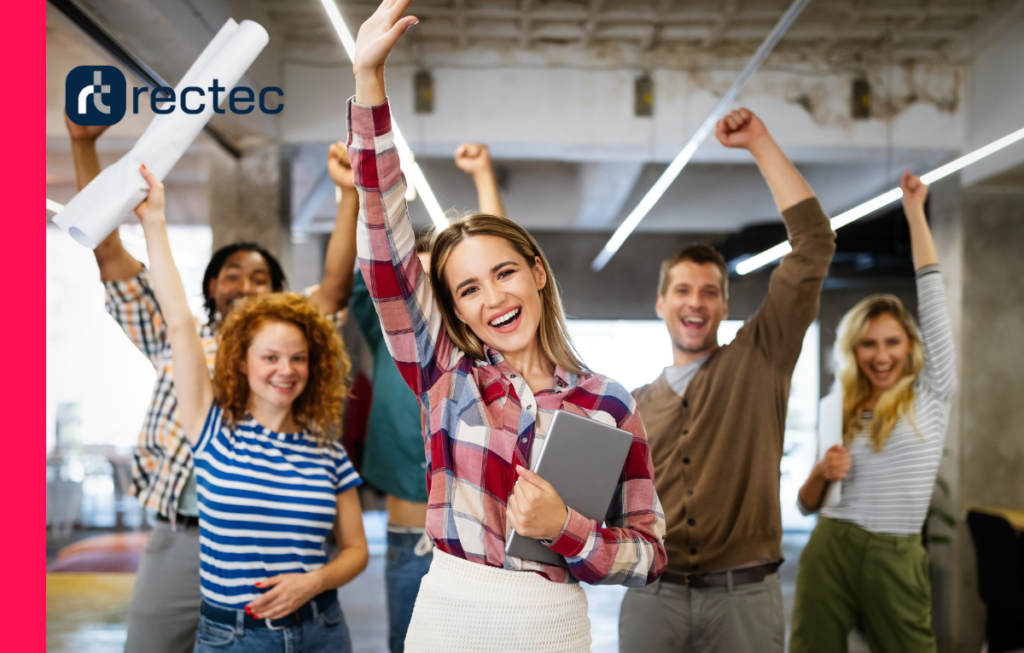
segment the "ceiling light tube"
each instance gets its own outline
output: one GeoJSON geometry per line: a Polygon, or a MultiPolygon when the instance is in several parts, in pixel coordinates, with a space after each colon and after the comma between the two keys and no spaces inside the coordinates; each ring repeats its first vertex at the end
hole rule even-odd
{"type": "MultiPolygon", "coordinates": [[[[438,229],[443,229],[448,226],[448,222],[442,209],[431,189],[421,169],[412,157],[412,153],[395,120],[392,115],[392,128],[395,144],[398,150],[402,168],[407,177],[409,183],[413,185],[423,201],[431,219],[438,229]]],[[[333,0],[320,0],[350,60],[354,60],[355,42],[336,5],[333,0]]]]}
{"type": "Polygon", "coordinates": [[[64,205],[52,200],[48,198],[46,200],[46,206],[47,210],[53,212],[54,214],[58,213],[64,209],[64,205]]]}
{"type": "Polygon", "coordinates": [[[608,242],[592,263],[592,269],[596,272],[603,268],[674,181],[706,138],[714,131],[716,124],[726,113],[741,90],[758,69],[810,0],[794,0],[729,89],[694,133],[681,151],[636,207],[616,230],[608,242]]]}
{"type": "MultiPolygon", "coordinates": [[[[929,185],[950,175],[1024,138],[1024,127],[985,146],[973,151],[921,176],[922,183],[929,185]]],[[[886,206],[902,197],[901,188],[895,188],[832,218],[830,222],[831,228],[835,230],[886,206]]],[[[789,253],[792,249],[787,241],[738,263],[735,269],[738,274],[745,275],[773,262],[789,253]]]]}

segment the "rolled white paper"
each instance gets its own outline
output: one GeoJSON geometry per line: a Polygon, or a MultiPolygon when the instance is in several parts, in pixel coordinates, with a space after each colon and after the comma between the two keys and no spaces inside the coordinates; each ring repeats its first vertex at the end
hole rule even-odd
{"type": "MultiPolygon", "coordinates": [[[[843,445],[843,390],[841,385],[837,380],[830,393],[820,400],[819,411],[818,446],[818,460],[823,459],[828,449],[835,445],[843,445]]],[[[838,480],[830,483],[821,507],[834,507],[839,505],[841,498],[842,481],[838,480]]]]}
{"type": "MultiPolygon", "coordinates": [[[[170,113],[156,116],[131,150],[115,164],[107,168],[71,200],[53,221],[83,246],[93,249],[126,219],[131,212],[148,194],[148,186],[138,169],[143,163],[161,182],[185,152],[214,113],[212,98],[207,94],[203,99],[204,109],[194,115],[180,110],[180,105],[170,113]]],[[[216,81],[227,90],[221,97],[223,103],[242,76],[269,41],[267,31],[257,23],[247,20],[239,24],[230,18],[183,77],[176,90],[176,102],[180,103],[180,91],[189,86],[196,86],[205,90],[216,81]]]]}

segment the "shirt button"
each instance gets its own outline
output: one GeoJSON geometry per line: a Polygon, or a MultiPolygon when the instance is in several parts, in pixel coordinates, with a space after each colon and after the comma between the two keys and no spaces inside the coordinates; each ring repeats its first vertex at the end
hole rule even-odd
{"type": "Polygon", "coordinates": [[[690,554],[691,555],[696,555],[697,551],[694,547],[689,550],[690,554]]]}
{"type": "Polygon", "coordinates": [[[693,518],[689,518],[687,521],[688,525],[692,525],[691,526],[695,525],[695,521],[693,518]]]}
{"type": "Polygon", "coordinates": [[[521,442],[525,444],[527,441],[527,437],[522,437],[521,440],[521,442]]]}
{"type": "Polygon", "coordinates": [[[688,407],[688,403],[685,399],[682,404],[684,408],[686,408],[688,407]]]}
{"type": "Polygon", "coordinates": [[[682,431],[683,435],[687,435],[689,432],[689,430],[687,429],[685,429],[682,431]]]}
{"type": "Polygon", "coordinates": [[[527,410],[531,410],[532,411],[534,407],[533,406],[532,404],[528,405],[526,407],[527,410]]]}
{"type": "Polygon", "coordinates": [[[693,490],[688,490],[687,493],[688,496],[692,496],[693,494],[693,490]]]}
{"type": "Polygon", "coordinates": [[[684,457],[683,461],[685,465],[690,463],[690,459],[688,457],[684,457]]]}

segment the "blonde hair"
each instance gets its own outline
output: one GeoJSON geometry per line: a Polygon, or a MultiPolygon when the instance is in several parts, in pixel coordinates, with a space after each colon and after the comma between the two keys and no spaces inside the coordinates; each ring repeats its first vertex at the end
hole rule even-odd
{"type": "Polygon", "coordinates": [[[458,319],[455,310],[455,302],[445,276],[445,271],[450,255],[461,241],[468,237],[489,235],[503,238],[522,256],[531,269],[539,257],[548,281],[540,292],[542,311],[538,333],[543,351],[556,364],[568,371],[579,375],[591,373],[574,348],[567,327],[560,295],[548,262],[540,247],[527,231],[508,218],[480,213],[475,213],[461,218],[433,236],[431,253],[430,280],[445,327],[454,345],[475,359],[485,359],[483,341],[464,323],[458,319]]]}
{"type": "Polygon", "coordinates": [[[282,322],[295,325],[303,332],[308,347],[309,375],[306,386],[292,405],[293,419],[310,431],[320,446],[340,436],[343,399],[347,394],[346,378],[351,365],[340,337],[334,327],[307,298],[295,293],[270,293],[252,299],[230,313],[224,323],[216,356],[213,380],[215,398],[223,410],[227,422],[235,425],[247,415],[250,392],[247,376],[241,372],[239,363],[245,361],[252,340],[263,325],[269,322],[282,322]]]}
{"type": "Polygon", "coordinates": [[[875,407],[870,427],[870,437],[874,451],[880,453],[900,417],[904,418],[917,430],[914,412],[914,383],[924,364],[924,354],[918,330],[912,317],[898,298],[888,294],[878,294],[865,298],[846,314],[841,321],[835,347],[835,357],[840,370],[839,378],[843,391],[843,446],[849,446],[861,428],[863,417],[863,404],[871,394],[872,384],[860,369],[856,357],[856,347],[865,334],[871,320],[883,314],[889,314],[901,324],[910,342],[910,351],[899,379],[881,394],[875,407]]]}

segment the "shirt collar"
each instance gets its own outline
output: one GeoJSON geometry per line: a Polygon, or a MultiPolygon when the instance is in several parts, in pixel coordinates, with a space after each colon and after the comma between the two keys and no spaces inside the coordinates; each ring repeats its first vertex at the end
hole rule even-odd
{"type": "MultiPolygon", "coordinates": [[[[511,383],[508,377],[519,372],[508,364],[499,352],[489,347],[484,346],[484,359],[474,361],[474,366],[478,368],[483,400],[488,404],[501,397],[506,396],[511,383]]],[[[578,379],[577,375],[567,371],[557,364],[554,372],[555,384],[554,392],[558,393],[570,391],[576,387],[578,379]]]]}

